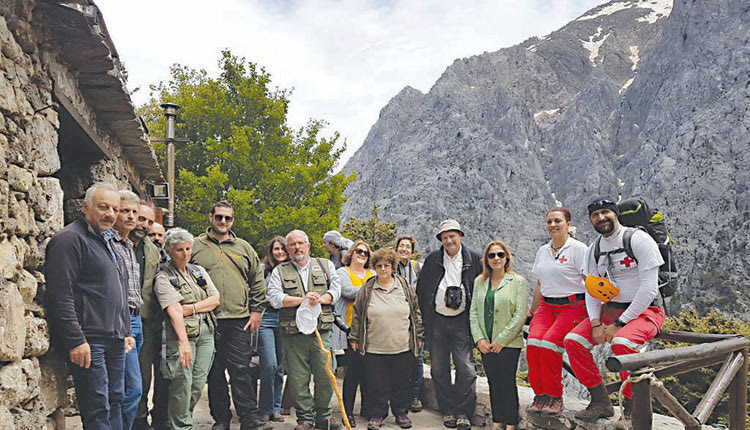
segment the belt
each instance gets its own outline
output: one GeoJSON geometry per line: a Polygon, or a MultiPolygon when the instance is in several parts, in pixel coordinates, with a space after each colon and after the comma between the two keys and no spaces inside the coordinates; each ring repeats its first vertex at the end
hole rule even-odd
{"type": "MultiPolygon", "coordinates": [[[[628,308],[631,304],[631,302],[615,302],[609,301],[611,302],[606,302],[605,305],[616,309],[621,309],[623,310],[628,308]]],[[[662,306],[659,299],[652,301],[652,303],[648,306],[655,306],[657,307],[662,306]]]]}
{"type": "Polygon", "coordinates": [[[139,316],[140,314],[140,308],[129,308],[130,315],[133,316],[139,316]]]}
{"type": "Polygon", "coordinates": [[[565,297],[543,297],[544,302],[549,304],[558,305],[571,304],[585,300],[585,293],[578,293],[580,294],[575,294],[565,297]]]}

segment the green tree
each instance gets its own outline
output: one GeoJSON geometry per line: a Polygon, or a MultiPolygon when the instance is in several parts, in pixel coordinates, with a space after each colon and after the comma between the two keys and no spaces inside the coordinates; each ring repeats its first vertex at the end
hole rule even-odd
{"type": "Polygon", "coordinates": [[[394,247],[398,232],[398,228],[396,224],[392,222],[380,222],[378,212],[378,205],[373,203],[372,218],[363,221],[353,217],[343,225],[342,232],[344,236],[353,240],[363,240],[369,244],[372,249],[378,249],[386,247],[394,247]]]}
{"type": "MultiPolygon", "coordinates": [[[[700,317],[694,308],[666,320],[664,325],[665,329],[689,331],[699,333],[730,334],[740,334],[750,338],[750,323],[733,318],[721,316],[713,310],[705,316],[700,317]]],[[[664,384],[670,393],[675,396],[688,411],[693,411],[705,394],[722,364],[717,365],[696,370],[664,379],[664,384]]],[[[728,395],[725,391],[722,398],[709,419],[709,423],[721,423],[726,424],[729,412],[728,395]]],[[[657,347],[670,348],[685,346],[690,344],[675,343],[656,341],[657,347]]],[[[653,402],[658,413],[669,414],[658,402],[653,402]]],[[[750,419],[747,428],[750,430],[750,419]]]]}
{"type": "MultiPolygon", "coordinates": [[[[175,224],[198,234],[207,227],[207,214],[215,201],[226,199],[234,205],[236,217],[233,230],[259,250],[263,250],[268,239],[277,234],[283,235],[296,228],[306,231],[310,237],[321,237],[324,232],[339,227],[344,188],[355,179],[355,175],[333,174],[346,143],[339,143],[339,133],[327,138],[320,135],[326,124],[323,120],[309,120],[305,126],[295,130],[288,127],[287,118],[291,92],[271,86],[271,76],[264,69],[224,50],[219,61],[220,73],[218,77],[209,76],[205,70],[196,70],[180,65],[172,66],[170,80],[151,86],[151,100],[139,109],[153,136],[166,135],[166,124],[160,104],[164,102],[176,103],[182,107],[176,130],[177,137],[189,139],[189,144],[176,144],[176,199],[175,224]]],[[[155,150],[164,168],[166,153],[164,144],[155,144],[155,150]]]]}

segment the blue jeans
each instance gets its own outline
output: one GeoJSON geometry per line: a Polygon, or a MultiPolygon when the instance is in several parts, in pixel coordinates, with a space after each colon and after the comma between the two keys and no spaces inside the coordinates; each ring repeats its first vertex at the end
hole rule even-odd
{"type": "Polygon", "coordinates": [[[430,346],[431,374],[435,388],[436,396],[441,413],[446,414],[463,415],[470,417],[474,415],[476,402],[476,371],[471,359],[471,353],[473,344],[469,326],[468,310],[455,317],[446,317],[436,313],[434,319],[430,346]],[[455,368],[455,382],[452,381],[451,368],[451,357],[455,368]]]}
{"type": "Polygon", "coordinates": [[[125,355],[124,374],[124,395],[122,403],[122,417],[124,430],[130,430],[137,413],[142,394],[142,387],[140,367],[138,354],[143,343],[142,322],[140,316],[136,316],[130,315],[132,336],[135,340],[135,347],[131,352],[125,355]]]}
{"type": "Polygon", "coordinates": [[[260,359],[260,381],[259,404],[259,411],[261,415],[271,415],[274,413],[280,412],[281,408],[283,377],[284,370],[281,364],[282,356],[282,349],[278,329],[278,313],[267,309],[262,318],[261,325],[259,333],[260,337],[260,345],[259,349],[260,359]]]}
{"type": "Polygon", "coordinates": [[[411,399],[422,399],[423,388],[424,380],[424,371],[423,367],[424,361],[423,355],[424,345],[419,349],[419,355],[415,359],[415,367],[413,372],[411,376],[411,399]]]}
{"type": "Polygon", "coordinates": [[[89,341],[91,352],[91,365],[87,370],[70,361],[68,353],[66,356],[66,361],[70,372],[73,378],[83,428],[101,430],[123,430],[121,405],[124,389],[124,343],[122,339],[110,339],[108,340],[93,340],[89,341]]]}

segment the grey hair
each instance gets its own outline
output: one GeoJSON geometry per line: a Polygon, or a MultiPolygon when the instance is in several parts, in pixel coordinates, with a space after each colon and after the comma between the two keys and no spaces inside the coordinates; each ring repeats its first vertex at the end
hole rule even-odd
{"type": "Polygon", "coordinates": [[[133,192],[129,190],[124,189],[118,191],[121,201],[124,201],[130,203],[138,203],[140,206],[140,198],[133,192]]]}
{"type": "Polygon", "coordinates": [[[181,243],[188,242],[192,246],[194,239],[193,235],[186,230],[178,227],[176,227],[168,230],[165,234],[163,240],[163,247],[166,251],[170,251],[177,245],[181,243]]]}
{"type": "Polygon", "coordinates": [[[306,243],[310,243],[309,240],[308,236],[304,231],[296,229],[297,230],[293,230],[288,233],[287,233],[286,237],[285,237],[287,241],[289,241],[289,237],[293,234],[301,234],[304,236],[306,243]]]}
{"type": "Polygon", "coordinates": [[[102,182],[97,182],[99,183],[95,183],[88,188],[85,193],[84,200],[89,206],[93,206],[94,194],[100,189],[117,192],[119,191],[111,184],[102,182]]]}

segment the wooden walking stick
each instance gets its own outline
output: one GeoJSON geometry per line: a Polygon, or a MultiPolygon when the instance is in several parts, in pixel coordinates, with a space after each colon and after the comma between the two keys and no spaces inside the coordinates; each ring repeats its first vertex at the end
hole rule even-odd
{"type": "Polygon", "coordinates": [[[331,369],[331,365],[332,359],[331,352],[324,347],[322,339],[317,328],[316,327],[315,332],[320,347],[322,351],[326,356],[326,371],[332,383],[340,408],[343,422],[347,429],[347,430],[351,430],[352,428],[350,424],[344,407],[342,397],[337,385],[336,381],[336,377],[331,369]]]}

